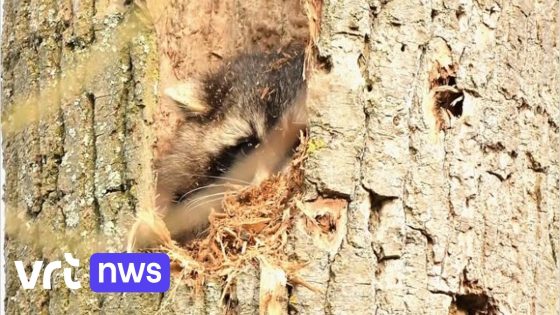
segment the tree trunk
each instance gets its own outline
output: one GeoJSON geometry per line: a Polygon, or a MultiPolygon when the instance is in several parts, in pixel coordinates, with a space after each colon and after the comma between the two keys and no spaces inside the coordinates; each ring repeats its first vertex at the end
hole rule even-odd
{"type": "Polygon", "coordinates": [[[151,130],[153,111],[157,100],[154,93],[157,82],[157,54],[155,37],[152,32],[118,29],[126,20],[121,7],[90,1],[72,1],[31,0],[5,2],[5,25],[3,37],[3,105],[4,157],[6,174],[7,234],[5,253],[7,264],[7,314],[52,314],[106,312],[140,309],[150,313],[158,309],[160,295],[96,295],[88,289],[88,256],[97,251],[122,251],[125,247],[128,229],[151,181],[142,172],[151,169],[153,134],[151,130]],[[61,273],[55,273],[53,290],[42,290],[40,280],[35,290],[22,290],[13,261],[22,260],[28,267],[36,260],[54,261],[62,259],[65,251],[81,259],[81,268],[77,276],[83,288],[72,292],[64,287],[61,273]]]}
{"type": "Polygon", "coordinates": [[[518,1],[500,3],[479,1],[305,1],[302,6],[298,1],[147,1],[156,27],[133,34],[123,46],[111,39],[130,11],[109,1],[72,1],[30,0],[5,3],[3,46],[3,116],[23,105],[41,109],[22,123],[12,121],[4,131],[4,153],[8,215],[5,255],[7,263],[7,313],[121,313],[203,314],[232,313],[373,314],[560,314],[560,109],[560,9],[558,1],[518,1]],[[78,275],[84,288],[74,291],[55,285],[53,290],[22,290],[12,261],[60,260],[64,252],[77,253],[84,267],[91,252],[125,250],[127,231],[137,211],[152,204],[151,162],[155,155],[165,154],[165,139],[172,136],[173,124],[164,100],[156,99],[161,87],[218,65],[223,57],[254,46],[264,47],[296,38],[308,38],[314,43],[318,70],[308,78],[309,136],[303,199],[285,249],[294,262],[306,262],[297,279],[288,277],[288,271],[264,261],[245,267],[222,297],[223,282],[207,280],[201,290],[177,280],[167,294],[94,294],[88,289],[86,267],[78,275]],[[105,67],[85,62],[89,57],[104,56],[113,61],[105,67]],[[60,90],[30,102],[39,91],[52,90],[58,81],[60,90]],[[73,72],[76,63],[91,66],[73,72]],[[154,153],[151,144],[160,139],[154,153]]]}

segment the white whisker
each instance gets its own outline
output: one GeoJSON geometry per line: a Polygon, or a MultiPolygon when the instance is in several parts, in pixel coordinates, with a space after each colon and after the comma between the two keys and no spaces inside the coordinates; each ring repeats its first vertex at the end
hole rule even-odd
{"type": "Polygon", "coordinates": [[[208,189],[216,187],[227,187],[229,186],[233,188],[237,188],[235,187],[240,185],[238,185],[229,183],[224,183],[226,184],[212,184],[201,186],[197,188],[191,190],[184,194],[178,199],[177,203],[181,203],[181,202],[185,201],[186,197],[194,193],[195,192],[205,189],[208,189]]]}
{"type": "Polygon", "coordinates": [[[248,185],[252,184],[248,181],[236,178],[224,176],[216,176],[200,174],[189,173],[185,173],[185,174],[197,177],[201,177],[208,178],[225,180],[237,182],[248,185]]]}
{"type": "Polygon", "coordinates": [[[220,193],[216,193],[202,196],[194,199],[188,202],[185,206],[186,209],[189,209],[195,207],[195,204],[208,198],[219,196],[222,198],[229,192],[218,192],[220,193]]]}
{"type": "MultiPolygon", "coordinates": [[[[197,204],[189,207],[184,210],[186,212],[192,211],[204,205],[215,202],[215,201],[219,201],[223,199],[223,197],[217,197],[215,198],[210,199],[206,200],[203,200],[197,204]]],[[[218,210],[217,208],[216,210],[218,210]]]]}

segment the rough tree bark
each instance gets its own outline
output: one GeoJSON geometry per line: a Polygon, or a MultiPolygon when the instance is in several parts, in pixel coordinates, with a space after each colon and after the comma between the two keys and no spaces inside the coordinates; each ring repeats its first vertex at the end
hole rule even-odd
{"type": "MultiPolygon", "coordinates": [[[[560,109],[560,10],[558,1],[408,1],[324,0],[318,22],[320,33],[314,40],[326,74],[310,78],[310,154],[306,163],[305,198],[287,249],[293,259],[308,263],[299,273],[317,292],[298,286],[283,290],[283,312],[318,314],[560,314],[560,109]],[[465,98],[448,111],[433,104],[437,85],[455,84],[465,98]],[[439,76],[449,76],[446,82],[434,80],[439,76]],[[329,229],[314,228],[326,221],[329,229]]],[[[5,139],[6,200],[20,216],[56,235],[76,230],[83,239],[102,234],[112,250],[122,250],[127,229],[149,184],[145,182],[154,134],[145,131],[168,118],[166,110],[152,113],[159,84],[190,76],[219,64],[221,57],[249,47],[307,37],[306,19],[299,1],[148,1],[156,22],[155,31],[142,33],[111,57],[116,61],[77,97],[56,100],[57,112],[5,139]]],[[[112,51],[104,42],[127,9],[102,1],[70,1],[30,0],[6,2],[3,41],[3,102],[8,110],[19,96],[35,93],[63,74],[74,59],[91,47],[112,51]]],[[[161,295],[96,295],[84,289],[73,292],[57,287],[51,291],[21,289],[14,270],[13,260],[60,259],[61,248],[37,246],[37,239],[16,234],[7,236],[6,257],[8,262],[7,313],[112,313],[215,314],[223,311],[220,283],[207,282],[201,292],[174,282],[174,291],[161,295]]],[[[271,284],[259,278],[259,272],[282,273],[268,265],[239,274],[229,309],[244,314],[259,313],[259,294],[271,284]]]]}
{"type": "Polygon", "coordinates": [[[141,196],[151,182],[142,172],[151,168],[151,147],[154,137],[150,130],[157,86],[157,54],[154,33],[129,31],[131,38],[123,36],[114,41],[115,31],[123,21],[125,8],[100,1],[5,1],[5,26],[2,45],[3,57],[3,118],[8,120],[7,114],[26,106],[34,110],[26,111],[21,123],[4,124],[4,156],[6,176],[5,192],[8,216],[5,255],[7,263],[7,314],[52,314],[106,312],[142,309],[148,313],[158,309],[159,296],[94,295],[87,287],[87,256],[101,248],[97,246],[100,239],[108,251],[123,251],[128,230],[141,196]],[[30,266],[34,260],[62,260],[64,251],[80,257],[82,268],[77,276],[86,288],[73,292],[63,287],[62,272],[56,274],[53,290],[22,290],[13,263],[17,259],[30,266]]]}

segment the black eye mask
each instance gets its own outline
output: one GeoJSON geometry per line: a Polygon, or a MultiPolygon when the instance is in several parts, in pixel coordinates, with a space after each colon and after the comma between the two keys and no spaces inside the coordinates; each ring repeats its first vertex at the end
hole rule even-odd
{"type": "MultiPolygon", "coordinates": [[[[238,141],[236,145],[225,148],[220,154],[213,159],[213,163],[209,168],[207,174],[199,179],[198,184],[200,186],[209,184],[215,181],[229,171],[237,161],[239,161],[251,154],[261,141],[255,136],[248,136],[250,137],[243,138],[238,141]]],[[[174,193],[174,200],[176,203],[184,201],[186,191],[182,190],[174,193]]]]}
{"type": "Polygon", "coordinates": [[[229,171],[233,164],[237,161],[247,156],[257,147],[260,142],[256,136],[250,136],[245,138],[240,139],[236,145],[227,148],[222,151],[214,160],[213,165],[210,171],[213,176],[219,176],[229,171]]]}

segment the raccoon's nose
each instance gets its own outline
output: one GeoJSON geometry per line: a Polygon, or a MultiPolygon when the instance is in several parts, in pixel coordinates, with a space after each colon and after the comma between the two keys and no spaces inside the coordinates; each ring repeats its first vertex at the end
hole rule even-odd
{"type": "Polygon", "coordinates": [[[259,164],[260,160],[257,165],[255,171],[253,178],[251,182],[252,185],[258,185],[268,178],[272,175],[273,171],[269,166],[264,163],[260,163],[259,164]]]}

